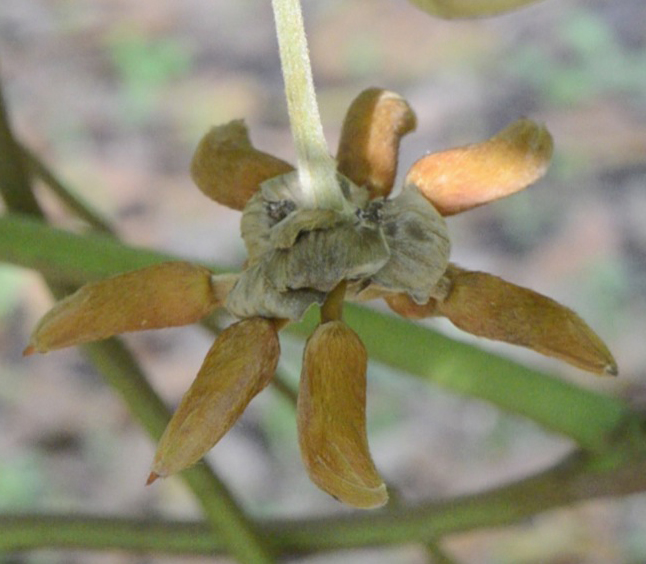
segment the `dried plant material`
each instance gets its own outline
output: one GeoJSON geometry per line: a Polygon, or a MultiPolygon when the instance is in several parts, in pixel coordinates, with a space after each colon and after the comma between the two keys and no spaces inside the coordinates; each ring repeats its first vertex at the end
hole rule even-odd
{"type": "Polygon", "coordinates": [[[88,284],[55,305],[41,320],[35,329],[25,353],[43,352],[83,343],[104,339],[114,335],[126,332],[185,325],[198,321],[223,304],[222,300],[231,284],[231,278],[212,279],[212,273],[206,268],[184,262],[167,262],[119,275],[94,283],[88,284]]]}
{"type": "Polygon", "coordinates": [[[546,171],[552,155],[553,145],[551,136],[545,127],[526,119],[521,119],[512,124],[487,141],[430,154],[417,161],[407,173],[405,183],[417,186],[442,215],[446,216],[458,213],[512,194],[526,187],[541,177],[546,171]]]}
{"type": "Polygon", "coordinates": [[[458,327],[472,334],[527,347],[545,355],[559,358],[573,365],[600,375],[617,375],[617,365],[612,355],[603,342],[577,314],[549,298],[528,289],[514,285],[490,274],[463,270],[453,266],[448,273],[452,283],[452,289],[446,300],[438,303],[438,311],[449,319],[458,327]]]}
{"type": "Polygon", "coordinates": [[[372,508],[381,506],[386,503],[388,497],[385,485],[378,474],[370,455],[367,440],[365,414],[367,354],[364,347],[357,335],[341,321],[331,321],[318,326],[306,344],[297,406],[299,439],[303,460],[311,479],[322,489],[343,502],[358,508],[372,508]]]}
{"type": "Polygon", "coordinates": [[[450,244],[444,219],[414,186],[406,186],[398,197],[384,202],[380,210],[381,225],[390,254],[389,262],[370,278],[374,284],[396,292],[406,292],[418,303],[426,303],[434,292],[436,285],[446,270],[450,249],[450,244]]]}
{"type": "Polygon", "coordinates": [[[350,179],[358,186],[366,186],[371,197],[388,196],[392,189],[397,169],[399,144],[402,137],[416,128],[416,116],[406,101],[395,93],[376,88],[371,88],[364,91],[352,102],[344,120],[337,156],[338,170],[350,179]]]}
{"type": "Polygon", "coordinates": [[[395,312],[404,317],[411,319],[421,319],[438,315],[437,299],[431,298],[424,304],[417,304],[408,294],[402,293],[388,295],[384,298],[389,307],[395,312]]]}
{"type": "Polygon", "coordinates": [[[300,320],[310,306],[314,304],[321,305],[325,299],[325,293],[311,289],[295,289],[279,291],[267,274],[267,267],[265,263],[261,262],[245,270],[240,276],[239,280],[227,297],[226,308],[232,314],[240,318],[259,316],[271,318],[288,319],[294,321],[300,320]]]}
{"type": "Polygon", "coordinates": [[[458,18],[468,18],[490,16],[518,9],[531,4],[535,3],[540,0],[409,0],[423,10],[433,15],[449,19],[458,18]]]}
{"type": "Polygon", "coordinates": [[[198,145],[191,164],[191,175],[198,188],[206,195],[221,204],[237,210],[242,210],[250,198],[258,189],[261,183],[267,179],[292,171],[293,167],[286,162],[254,148],[249,139],[248,132],[243,120],[234,120],[225,125],[214,127],[203,137],[198,145]]]}
{"type": "Polygon", "coordinates": [[[329,229],[317,229],[303,231],[290,249],[275,249],[267,262],[266,273],[278,289],[283,291],[307,288],[325,292],[332,290],[341,280],[365,278],[378,271],[389,260],[390,254],[381,229],[371,221],[363,221],[355,217],[336,223],[329,229]]]}
{"type": "Polygon", "coordinates": [[[270,381],[274,374],[280,353],[279,343],[275,323],[271,320],[257,317],[241,321],[229,327],[219,335],[206,357],[192,385],[182,399],[179,406],[168,425],[159,443],[152,467],[151,478],[162,477],[178,472],[194,464],[231,428],[249,403],[270,381]]]}

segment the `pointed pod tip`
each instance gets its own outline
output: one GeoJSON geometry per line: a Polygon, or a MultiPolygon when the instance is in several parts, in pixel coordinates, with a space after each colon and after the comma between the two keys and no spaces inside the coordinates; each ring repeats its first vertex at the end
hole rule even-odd
{"type": "Polygon", "coordinates": [[[604,367],[602,372],[601,375],[604,376],[617,377],[619,373],[617,364],[613,361],[612,362],[608,364],[604,367]]]}
{"type": "Polygon", "coordinates": [[[389,497],[386,486],[383,482],[377,487],[367,490],[366,490],[360,505],[358,504],[354,506],[363,509],[377,509],[386,505],[389,499],[389,497]]]}
{"type": "Polygon", "coordinates": [[[22,355],[24,356],[28,356],[33,355],[36,351],[35,347],[34,346],[30,344],[23,350],[22,355]]]}
{"type": "Polygon", "coordinates": [[[149,475],[145,484],[147,486],[151,485],[153,483],[159,478],[161,477],[160,475],[153,471],[149,474],[149,475]]]}

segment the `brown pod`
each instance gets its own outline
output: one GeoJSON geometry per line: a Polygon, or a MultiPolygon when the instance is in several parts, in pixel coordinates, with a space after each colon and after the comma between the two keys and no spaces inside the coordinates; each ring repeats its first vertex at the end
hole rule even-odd
{"type": "Polygon", "coordinates": [[[450,294],[443,302],[438,302],[438,310],[458,327],[472,334],[527,347],[545,355],[556,357],[580,368],[601,375],[617,375],[617,365],[611,353],[601,339],[575,312],[551,299],[531,290],[512,284],[488,273],[467,271],[452,265],[448,273],[452,283],[450,294]]]}
{"type": "Polygon", "coordinates": [[[261,183],[270,178],[292,171],[293,167],[286,162],[254,148],[249,139],[248,132],[243,120],[235,120],[223,125],[214,127],[200,140],[191,164],[191,175],[198,188],[206,195],[221,204],[237,210],[242,210],[251,196],[257,191],[261,183]]]}
{"type": "Polygon", "coordinates": [[[414,184],[438,210],[444,216],[452,215],[512,194],[528,186],[545,174],[550,161],[553,148],[552,138],[546,128],[527,119],[522,119],[513,123],[488,140],[478,143],[429,154],[413,164],[406,177],[405,184],[414,184]]]}
{"type": "Polygon", "coordinates": [[[365,412],[367,355],[364,347],[358,336],[343,321],[330,321],[318,326],[307,343],[304,355],[297,409],[299,441],[303,460],[311,479],[323,490],[346,504],[360,508],[374,508],[384,505],[388,498],[386,487],[378,473],[370,456],[367,438],[365,412]]]}
{"type": "MultiPolygon", "coordinates": [[[[217,307],[221,306],[226,294],[215,282],[211,272],[203,267],[184,262],[168,262],[144,268],[85,285],[73,294],[60,301],[40,320],[33,333],[25,353],[43,352],[74,345],[104,339],[120,333],[190,324],[201,319],[217,307]]],[[[220,277],[223,286],[231,287],[234,283],[226,277],[220,277]]]]}
{"type": "Polygon", "coordinates": [[[351,104],[344,120],[340,141],[337,153],[338,170],[350,179],[358,186],[366,186],[372,198],[388,195],[392,189],[397,169],[399,145],[401,137],[415,129],[416,119],[414,112],[402,97],[392,92],[376,88],[371,88],[362,92],[351,104]]]}
{"type": "Polygon", "coordinates": [[[220,334],[209,351],[193,383],[182,399],[160,440],[152,467],[149,481],[178,472],[196,463],[234,424],[249,403],[270,381],[274,374],[279,357],[280,349],[276,326],[273,320],[256,317],[243,320],[229,327],[220,334]]]}

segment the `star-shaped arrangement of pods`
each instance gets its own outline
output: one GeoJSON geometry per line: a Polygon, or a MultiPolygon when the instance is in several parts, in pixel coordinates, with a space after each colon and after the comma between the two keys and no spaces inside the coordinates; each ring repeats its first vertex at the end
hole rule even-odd
{"type": "Polygon", "coordinates": [[[577,314],[547,297],[485,273],[465,270],[449,261],[450,243],[444,218],[517,192],[542,177],[551,159],[552,139],[544,127],[523,118],[484,142],[425,155],[409,169],[400,192],[391,198],[401,137],[416,128],[416,117],[406,101],[394,93],[374,88],[362,92],[348,108],[337,154],[337,181],[344,197],[344,209],[318,209],[308,204],[300,188],[298,175],[288,163],[253,148],[242,120],[212,128],[200,142],[193,159],[191,175],[201,191],[219,203],[242,211],[241,231],[249,256],[240,274],[215,275],[206,268],[184,262],[164,263],[86,285],[54,306],[38,324],[25,353],[48,351],[131,331],[192,324],[222,306],[239,320],[220,333],[161,438],[148,481],[173,474],[197,462],[233,425],[253,398],[272,380],[280,355],[278,331],[289,322],[299,320],[310,306],[320,306],[321,321],[305,345],[297,407],[298,436],[303,460],[311,479],[325,491],[351,506],[366,508],[382,506],[389,496],[369,453],[365,417],[367,354],[359,336],[342,319],[343,300],[362,301],[383,298],[394,311],[409,318],[444,316],[460,328],[475,335],[524,346],[598,374],[617,374],[616,362],[602,341],[577,314]]]}

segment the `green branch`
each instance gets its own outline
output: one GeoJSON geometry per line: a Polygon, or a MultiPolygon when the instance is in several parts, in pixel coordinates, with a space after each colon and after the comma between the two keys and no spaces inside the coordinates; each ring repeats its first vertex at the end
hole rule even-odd
{"type": "MultiPolygon", "coordinates": [[[[429,502],[413,507],[405,507],[377,512],[363,512],[339,517],[268,520],[258,523],[258,531],[270,541],[274,551],[282,556],[342,549],[435,541],[448,535],[480,528],[508,525],[541,512],[586,500],[641,492],[646,489],[646,458],[636,462],[628,460],[606,471],[594,471],[586,457],[578,456],[542,473],[520,481],[484,492],[439,502],[429,502]]],[[[0,517],[0,551],[30,550],[47,547],[92,549],[96,550],[125,549],[136,551],[190,554],[215,554],[225,549],[221,539],[203,523],[134,521],[130,519],[106,518],[91,516],[24,515],[0,517]]]]}
{"type": "MultiPolygon", "coordinates": [[[[203,465],[183,474],[183,478],[195,494],[202,506],[208,521],[221,534],[231,554],[237,557],[242,564],[270,564],[274,561],[265,543],[224,486],[208,466],[203,465]]],[[[122,397],[152,436],[158,439],[171,415],[155,393],[135,360],[117,338],[101,343],[95,343],[82,347],[105,378],[122,397]]],[[[0,192],[10,212],[19,211],[34,217],[44,216],[33,194],[30,179],[24,167],[23,155],[12,133],[0,87],[0,192]]],[[[11,254],[12,246],[22,244],[38,253],[42,251],[45,241],[35,237],[34,232],[22,239],[16,231],[12,236],[0,237],[3,247],[11,254]]],[[[43,277],[56,298],[68,292],[74,287],[73,283],[58,277],[61,273],[55,270],[43,277]]],[[[99,255],[93,260],[102,262],[105,257],[99,255]]],[[[28,223],[34,224],[33,219],[27,218],[28,223]]],[[[77,251],[85,256],[84,252],[80,247],[77,251]]]]}
{"type": "Polygon", "coordinates": [[[84,220],[91,226],[98,230],[110,234],[114,233],[107,220],[87,202],[60,181],[54,173],[40,160],[38,156],[25,146],[18,143],[18,146],[23,155],[24,161],[32,174],[40,179],[60,200],[66,207],[80,218],[84,220]]]}
{"type": "MultiPolygon", "coordinates": [[[[372,358],[460,393],[489,401],[505,410],[528,417],[548,429],[570,437],[585,449],[600,453],[612,447],[617,430],[635,418],[625,405],[616,399],[584,389],[468,344],[453,340],[425,326],[359,306],[346,306],[345,316],[347,321],[361,336],[372,358]]],[[[111,238],[96,234],[77,235],[19,216],[0,216],[0,260],[34,269],[63,282],[81,283],[160,262],[179,258],[149,250],[130,247],[111,238]]],[[[309,335],[318,319],[313,311],[303,323],[289,326],[286,331],[303,336],[309,335]]]]}

